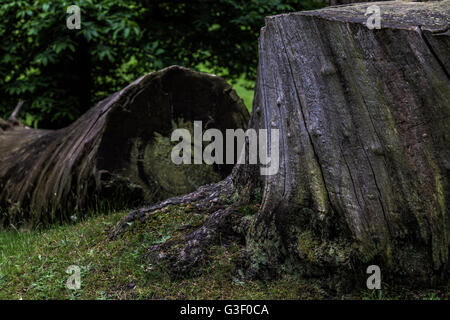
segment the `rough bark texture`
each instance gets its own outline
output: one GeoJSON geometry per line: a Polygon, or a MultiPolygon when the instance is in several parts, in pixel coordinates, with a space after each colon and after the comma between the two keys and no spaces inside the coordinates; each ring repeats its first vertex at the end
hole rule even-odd
{"type": "Polygon", "coordinates": [[[448,35],[450,1],[421,3],[379,2],[382,14],[382,30],[369,30],[365,25],[367,4],[359,4],[306,12],[269,17],[261,33],[259,74],[251,126],[257,128],[279,128],[281,132],[280,173],[265,179],[262,209],[253,222],[249,235],[249,245],[262,252],[262,262],[274,266],[283,255],[294,259],[294,267],[304,260],[320,266],[325,259],[340,269],[345,265],[350,272],[352,260],[378,262],[384,265],[387,271],[405,275],[425,282],[448,269],[449,235],[448,215],[450,162],[450,86],[448,70],[450,42],[448,35]],[[306,246],[305,239],[316,244],[306,246]],[[315,255],[320,251],[327,256],[315,255]]]}
{"type": "MultiPolygon", "coordinates": [[[[366,2],[376,2],[385,1],[383,0],[330,0],[329,2],[330,6],[343,5],[355,3],[366,2]]],[[[389,0],[385,0],[387,1],[389,0]]]]}
{"type": "MultiPolygon", "coordinates": [[[[194,176],[184,175],[170,164],[170,152],[167,166],[161,163],[154,151],[155,133],[170,137],[172,122],[181,119],[187,122],[202,120],[204,128],[213,127],[223,131],[227,128],[246,128],[250,116],[242,101],[222,78],[193,71],[180,67],[171,67],[144,76],[120,91],[100,102],[69,127],[57,131],[29,129],[9,121],[0,120],[0,219],[3,223],[40,222],[50,222],[62,219],[96,205],[104,199],[110,204],[115,203],[123,206],[144,200],[148,203],[170,196],[191,191],[197,187],[196,182],[208,183],[213,182],[211,176],[201,177],[200,165],[190,172],[194,176]]],[[[230,172],[231,168],[222,167],[215,170],[223,178],[230,172]]]]}
{"type": "Polygon", "coordinates": [[[350,272],[355,262],[383,264],[386,278],[395,274],[426,283],[448,274],[449,236],[450,120],[449,35],[450,1],[419,3],[387,2],[379,3],[382,15],[381,30],[369,30],[365,25],[367,3],[269,17],[261,33],[259,73],[250,128],[280,128],[280,173],[263,179],[264,193],[262,208],[253,221],[248,236],[248,246],[254,250],[255,264],[274,266],[286,258],[292,261],[286,265],[302,269],[306,262],[313,267],[326,265],[336,267],[336,272],[350,272]]]}
{"type": "MultiPolygon", "coordinates": [[[[450,133],[449,25],[450,1],[416,3],[388,2],[379,3],[382,14],[382,30],[369,30],[365,25],[367,18],[364,14],[369,4],[356,4],[268,17],[259,42],[259,69],[250,128],[276,128],[280,130],[280,169],[277,175],[261,177],[256,166],[246,165],[236,166],[227,184],[225,200],[216,202],[204,211],[212,221],[212,235],[217,234],[220,213],[235,223],[224,234],[236,232],[246,238],[246,277],[276,276],[284,272],[299,272],[304,275],[326,277],[336,286],[342,285],[345,279],[358,279],[361,286],[365,283],[367,265],[376,264],[381,266],[383,279],[415,285],[429,285],[447,278],[449,273],[450,133]],[[242,211],[255,202],[258,209],[249,216],[242,211]]],[[[180,270],[177,266],[188,257],[199,258],[203,241],[209,242],[214,236],[204,238],[208,228],[206,223],[200,230],[186,236],[184,245],[170,243],[150,247],[152,261],[170,254],[174,270],[180,270]]],[[[212,200],[209,196],[218,185],[206,186],[201,197],[192,194],[185,197],[195,202],[212,200]]],[[[145,208],[128,216],[129,222],[161,208],[145,208]]]]}
{"type": "MultiPolygon", "coordinates": [[[[366,2],[372,2],[391,1],[389,0],[330,0],[329,2],[330,6],[340,5],[344,5],[348,4],[366,2]]],[[[437,1],[444,1],[442,0],[398,0],[396,1],[405,2],[418,2],[437,1]]]]}

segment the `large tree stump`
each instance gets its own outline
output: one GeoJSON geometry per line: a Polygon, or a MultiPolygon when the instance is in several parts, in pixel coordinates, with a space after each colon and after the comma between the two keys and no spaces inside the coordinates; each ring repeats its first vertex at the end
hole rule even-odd
{"type": "Polygon", "coordinates": [[[336,267],[336,271],[351,272],[351,265],[356,261],[383,265],[386,278],[391,274],[407,276],[423,283],[448,273],[450,180],[450,124],[449,33],[450,1],[421,3],[380,2],[382,30],[371,30],[366,27],[366,8],[372,4],[358,4],[313,11],[269,17],[261,33],[259,75],[250,128],[280,128],[280,173],[263,179],[264,195],[261,210],[254,220],[248,234],[249,246],[262,254],[253,254],[264,264],[275,266],[288,256],[293,267],[302,266],[302,262],[308,262],[320,272],[326,264],[336,267]]]}
{"type": "Polygon", "coordinates": [[[17,125],[0,119],[0,220],[4,223],[22,223],[53,222],[100,205],[104,202],[108,205],[128,206],[143,201],[149,203],[192,190],[202,184],[219,180],[227,175],[231,169],[224,166],[215,168],[216,175],[202,170],[200,165],[183,173],[170,162],[170,153],[166,162],[160,161],[155,150],[155,133],[170,137],[173,122],[199,120],[203,121],[203,127],[214,127],[223,131],[227,128],[246,128],[250,116],[242,101],[222,78],[193,71],[180,67],[171,67],[163,70],[145,75],[120,91],[100,102],[69,127],[59,130],[36,130],[17,125]]]}
{"type": "Polygon", "coordinates": [[[415,285],[432,284],[449,276],[450,135],[449,22],[449,1],[418,3],[380,2],[382,28],[371,30],[366,27],[366,10],[371,2],[268,17],[260,36],[258,78],[250,127],[257,129],[280,129],[280,171],[273,176],[260,176],[257,166],[241,165],[234,168],[232,179],[224,180],[221,195],[215,184],[183,198],[172,199],[156,207],[143,208],[134,212],[117,227],[113,237],[126,230],[126,222],[142,219],[164,206],[185,202],[198,204],[210,217],[204,226],[186,237],[186,246],[168,243],[150,247],[152,260],[168,254],[176,272],[195,264],[204,246],[218,241],[220,232],[229,235],[237,232],[244,236],[247,255],[246,273],[248,277],[274,276],[286,272],[299,272],[304,275],[330,277],[338,283],[345,279],[357,279],[360,286],[365,285],[366,269],[371,264],[380,265],[383,279],[415,285]],[[239,215],[248,203],[260,202],[260,208],[252,217],[239,215]],[[222,215],[225,226],[235,223],[234,227],[218,228],[222,215]],[[233,206],[221,199],[237,199],[233,206]]]}

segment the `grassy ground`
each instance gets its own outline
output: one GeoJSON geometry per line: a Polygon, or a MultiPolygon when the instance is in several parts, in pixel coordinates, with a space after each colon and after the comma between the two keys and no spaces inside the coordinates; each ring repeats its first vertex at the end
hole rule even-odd
{"type": "Polygon", "coordinates": [[[201,275],[179,280],[172,279],[161,269],[149,265],[144,261],[146,247],[181,235],[188,225],[194,227],[202,223],[204,217],[182,208],[178,210],[163,210],[154,215],[145,225],[131,225],[125,236],[114,241],[109,241],[108,232],[127,212],[114,212],[108,215],[93,216],[82,221],[38,231],[0,231],[0,299],[305,299],[340,298],[372,299],[407,298],[431,299],[448,298],[440,292],[431,290],[420,292],[384,293],[380,291],[363,291],[340,297],[331,297],[312,280],[304,280],[291,276],[268,282],[256,281],[242,282],[236,278],[236,269],[233,258],[238,254],[239,248],[231,246],[209,248],[214,261],[204,269],[201,275]],[[71,265],[78,265],[81,270],[81,290],[68,290],[65,285],[69,276],[65,270],[71,265]]]}
{"type": "Polygon", "coordinates": [[[152,270],[143,258],[146,246],[161,242],[171,237],[175,237],[181,226],[202,222],[203,218],[194,214],[177,214],[172,211],[168,220],[169,212],[163,212],[153,217],[151,225],[145,226],[147,233],[142,232],[142,226],[129,231],[126,237],[113,241],[108,240],[108,232],[125,213],[120,212],[89,218],[78,223],[58,226],[42,231],[0,231],[0,299],[192,299],[291,299],[312,297],[311,292],[319,297],[320,292],[308,287],[306,292],[301,292],[301,284],[290,277],[269,283],[255,282],[242,283],[234,279],[234,267],[230,259],[237,253],[237,248],[212,247],[211,252],[215,261],[205,270],[202,276],[177,281],[173,280],[160,270],[152,270]],[[80,266],[82,286],[80,290],[68,290],[65,285],[69,275],[64,272],[71,265],[80,266]]]}

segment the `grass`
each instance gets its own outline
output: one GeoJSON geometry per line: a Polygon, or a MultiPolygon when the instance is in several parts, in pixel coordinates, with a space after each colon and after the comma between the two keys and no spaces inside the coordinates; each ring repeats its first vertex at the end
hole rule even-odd
{"type": "Polygon", "coordinates": [[[240,281],[235,263],[241,248],[236,245],[224,246],[214,246],[209,249],[212,260],[199,275],[176,280],[159,267],[149,265],[145,259],[148,246],[177,238],[202,224],[205,216],[196,213],[194,208],[187,206],[173,206],[164,208],[147,219],[145,223],[131,224],[124,236],[113,241],[109,239],[109,230],[128,213],[123,211],[88,217],[75,223],[69,223],[43,230],[0,230],[0,299],[322,299],[326,298],[375,300],[388,299],[422,299],[433,300],[449,298],[448,290],[424,290],[420,291],[396,290],[385,287],[381,290],[368,290],[338,297],[327,294],[314,279],[304,279],[294,276],[286,276],[278,280],[266,281],[240,281]],[[80,266],[81,274],[81,288],[77,290],[69,290],[65,284],[70,275],[65,272],[70,265],[80,266]]]}
{"type": "Polygon", "coordinates": [[[237,80],[236,84],[232,84],[234,89],[238,95],[238,96],[242,98],[249,112],[251,113],[252,108],[254,91],[247,88],[250,84],[251,85],[249,81],[244,79],[245,78],[241,78],[237,80]]]}
{"type": "Polygon", "coordinates": [[[109,241],[108,232],[126,212],[119,212],[87,218],[83,221],[50,228],[46,230],[24,231],[0,231],[0,299],[291,299],[320,297],[320,290],[289,276],[273,282],[241,282],[235,278],[235,267],[231,259],[239,252],[237,247],[211,247],[211,254],[214,258],[212,263],[205,269],[201,276],[179,280],[174,280],[159,269],[154,270],[144,261],[146,246],[180,235],[180,227],[187,225],[195,225],[204,221],[202,216],[182,211],[163,211],[151,218],[149,222],[141,226],[131,226],[127,236],[114,241],[109,241]],[[65,270],[71,265],[78,265],[81,270],[81,288],[77,290],[66,289],[65,284],[70,275],[65,270]]]}
{"type": "MultiPolygon", "coordinates": [[[[253,89],[255,84],[254,81],[247,80],[244,74],[236,80],[232,82],[230,82],[238,95],[243,100],[245,105],[250,113],[251,113],[253,101],[254,91],[253,89]]],[[[203,64],[199,64],[195,69],[202,72],[209,73],[215,73],[203,64]]],[[[221,75],[224,79],[229,80],[227,75],[229,70],[225,69],[221,75]]]]}

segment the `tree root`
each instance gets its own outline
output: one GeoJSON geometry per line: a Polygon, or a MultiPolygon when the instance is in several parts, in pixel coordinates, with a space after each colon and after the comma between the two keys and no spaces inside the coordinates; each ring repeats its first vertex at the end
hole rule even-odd
{"type": "Polygon", "coordinates": [[[233,242],[241,243],[243,239],[242,235],[236,231],[235,225],[238,224],[239,216],[238,212],[232,208],[226,208],[215,211],[207,220],[203,226],[188,234],[181,239],[173,241],[168,241],[162,244],[154,245],[149,248],[147,259],[150,263],[155,264],[163,263],[172,276],[181,277],[199,273],[202,266],[206,265],[209,259],[208,254],[208,248],[213,245],[227,245],[233,242]]]}
{"type": "Polygon", "coordinates": [[[230,176],[224,180],[220,182],[203,186],[199,188],[195,191],[186,195],[174,197],[168,199],[151,206],[140,208],[131,212],[122,220],[119,223],[111,233],[110,239],[115,240],[119,235],[123,233],[130,223],[135,222],[144,222],[146,218],[147,218],[156,212],[171,205],[188,204],[194,204],[197,212],[213,212],[214,208],[222,208],[226,201],[233,191],[233,185],[230,176]]]}
{"type": "Polygon", "coordinates": [[[208,260],[208,248],[213,245],[227,245],[233,243],[244,244],[245,224],[238,205],[231,200],[234,189],[232,179],[228,178],[215,184],[206,185],[187,195],[168,199],[155,205],[138,209],[129,214],[121,221],[111,233],[110,239],[115,240],[125,232],[131,223],[143,223],[152,215],[169,206],[174,205],[188,204],[194,207],[196,213],[201,213],[207,216],[206,220],[202,226],[178,239],[167,241],[163,243],[150,246],[148,250],[147,260],[152,265],[164,264],[164,268],[172,275],[177,277],[197,273],[196,268],[206,264],[208,260]]]}

